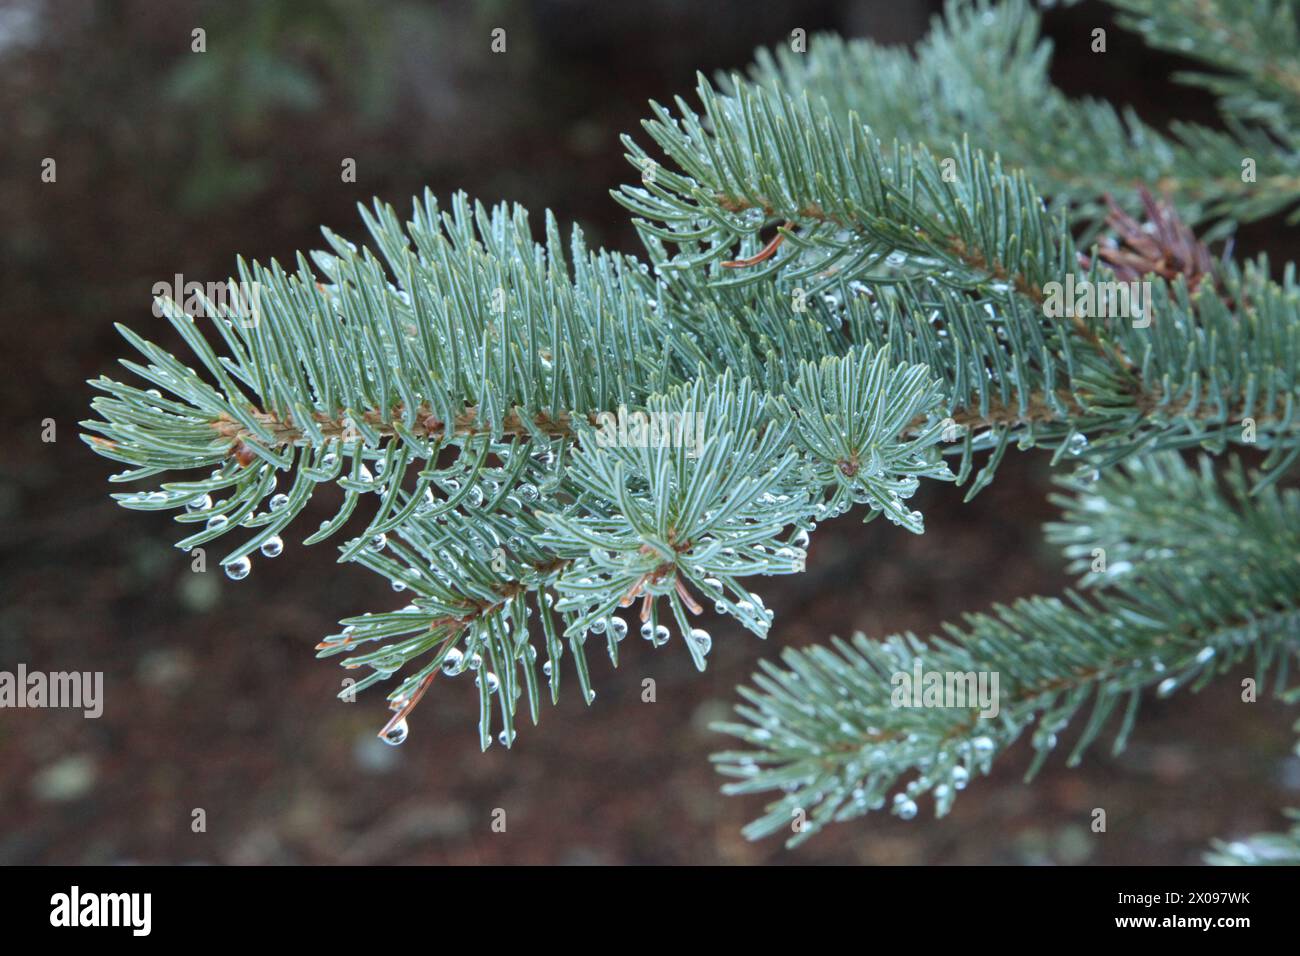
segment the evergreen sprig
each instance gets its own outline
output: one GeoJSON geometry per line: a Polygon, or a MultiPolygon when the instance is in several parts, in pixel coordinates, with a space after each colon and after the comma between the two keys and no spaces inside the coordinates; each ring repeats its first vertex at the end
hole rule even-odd
{"type": "MultiPolygon", "coordinates": [[[[822,103],[846,130],[851,112],[880,140],[924,143],[940,151],[965,137],[1028,174],[1074,221],[1096,227],[1105,213],[1104,194],[1134,204],[1137,185],[1157,185],[1190,221],[1220,220],[1223,228],[1288,210],[1300,217],[1300,178],[1295,175],[1300,138],[1296,123],[1297,69],[1295,10],[1290,0],[1261,0],[1244,4],[1230,0],[1109,0],[1123,11],[1122,26],[1139,31],[1150,44],[1205,61],[1215,71],[1179,74],[1219,95],[1225,131],[1178,121],[1167,136],[1142,121],[1132,109],[1118,109],[1102,100],[1066,98],[1050,81],[1051,43],[1040,38],[1040,17],[1027,0],[1006,0],[1000,3],[949,0],[943,16],[914,51],[828,35],[811,38],[809,56],[784,47],[759,51],[748,79],[754,84],[822,103]],[[1255,181],[1244,181],[1242,163],[1247,157],[1255,162],[1255,181]]],[[[1100,70],[1109,54],[1092,46],[1100,70]]],[[[733,89],[739,84],[724,76],[723,85],[733,89]]],[[[1096,35],[1079,40],[1095,45],[1096,35]]]]}
{"type": "MultiPolygon", "coordinates": [[[[178,511],[187,551],[240,531],[221,562],[235,579],[285,547],[281,536],[325,485],[342,503],[304,542],[340,538],[340,560],[366,566],[404,594],[405,607],[350,617],[317,650],[364,674],[340,695],[388,682],[392,715],[380,734],[400,743],[410,713],[438,676],[471,675],[480,704],[480,744],[514,742],[523,700],[537,722],[545,683],[557,701],[566,652],[583,698],[595,698],[587,642],[599,637],[615,666],[631,618],[655,647],[677,634],[701,669],[714,643],[694,619],[707,603],[762,638],[774,622],[749,578],[801,571],[816,526],[857,506],[919,534],[923,518],[907,504],[923,477],[986,487],[1010,445],[1046,448],[1071,467],[1063,521],[1048,529],[1081,577],[1081,591],[995,608],[924,642],[911,634],[787,652],[756,677],[728,730],[753,747],[717,757],[733,791],[783,793],[747,832],[753,837],[801,822],[795,838],[886,805],[908,818],[926,793],[945,814],[959,790],[1027,732],[1041,765],[1068,724],[1079,726],[1072,761],[1105,732],[1122,747],[1144,692],[1196,688],[1246,658],[1281,690],[1300,630],[1297,497],[1286,481],[1300,450],[1300,289],[1291,263],[1275,278],[1264,257],[1189,274],[1149,255],[1162,230],[1141,238],[1145,293],[1115,314],[1061,290],[1118,295],[1118,277],[1095,247],[1108,192],[1136,211],[1137,184],[1150,184],[1214,234],[1297,205],[1293,10],[1280,0],[1259,0],[1227,33],[1247,54],[1212,51],[1224,4],[1178,0],[1179,14],[1124,0],[1130,26],[1218,71],[1196,76],[1228,114],[1224,132],[1181,124],[1168,137],[1107,104],[1067,100],[1048,83],[1049,48],[1024,0],[954,0],[916,54],[818,36],[808,53],[762,52],[749,75],[698,81],[698,104],[652,105],[647,144],[623,138],[640,180],[615,192],[645,242],[642,258],[593,249],[546,214],[539,243],[522,208],[418,197],[407,222],[381,202],[361,211],[372,245],[362,248],[326,230],[326,250],[296,257],[293,269],[240,262],[232,286],[255,291],[252,314],[222,302],[158,303],[199,368],[123,327],[142,359],[123,363],[144,385],[100,378],[85,439],[96,452],[129,466],[114,482],[160,479],[151,490],[114,496],[130,509],[178,511]],[[949,706],[895,707],[892,677],[917,671],[998,674],[997,717],[949,706]],[[1254,473],[1204,457],[1192,468],[1179,452],[1223,453],[1232,445],[1265,452],[1254,473]],[[1242,157],[1257,162],[1257,182],[1241,176],[1242,157]]],[[[1243,842],[1217,852],[1244,862],[1243,842]]]]}
{"type": "Polygon", "coordinates": [[[1130,461],[1092,482],[1072,478],[1065,522],[1051,529],[1071,557],[1101,548],[1104,568],[1081,579],[1092,594],[1031,598],[971,616],[925,641],[909,633],[874,641],[858,634],[848,642],[783,652],[783,667],[765,662],[736,711],[746,722],[719,725],[753,747],[716,756],[731,793],[782,792],[746,833],[755,838],[799,824],[789,842],[798,844],[825,825],[886,807],[905,819],[918,814],[917,799],[930,794],[938,816],[945,815],[970,779],[989,772],[993,760],[1028,732],[1035,755],[1027,775],[1034,776],[1068,725],[1082,721],[1067,760],[1074,766],[1116,715],[1112,750],[1122,750],[1135,721],[1143,690],[1167,696],[1181,689],[1200,690],[1215,676],[1249,659],[1261,690],[1273,678],[1282,694],[1300,648],[1300,491],[1267,489],[1252,496],[1242,467],[1231,469],[1226,489],[1220,488],[1207,458],[1195,470],[1171,452],[1130,461]],[[998,707],[952,706],[952,697],[912,701],[917,673],[941,675],[940,690],[953,675],[981,676],[996,689],[998,707]],[[1219,574],[1205,575],[1216,556],[1219,574]]]}
{"type": "MultiPolygon", "coordinates": [[[[1107,0],[1121,11],[1119,22],[1125,28],[1139,33],[1150,46],[1193,58],[1211,69],[1175,73],[1175,79],[1206,89],[1217,97],[1224,116],[1259,123],[1294,152],[1300,136],[1300,11],[1291,0],[1252,0],[1246,4],[1229,0],[1107,0]]],[[[1299,188],[1293,174],[1291,190],[1299,188]]]]}
{"type": "MultiPolygon", "coordinates": [[[[1300,452],[1293,412],[1300,312],[1292,269],[1281,284],[1269,280],[1267,262],[1225,267],[1220,288],[1153,285],[1145,323],[1079,317],[1049,308],[1049,286],[1071,279],[1081,288],[1114,279],[1096,265],[1084,270],[1067,224],[1052,214],[1025,178],[963,143],[944,161],[923,148],[883,147],[864,125],[850,117],[847,138],[824,107],[765,87],[740,85],[734,95],[722,95],[701,78],[701,115],[679,100],[676,118],[659,106],[646,129],[666,155],[686,171],[622,189],[619,200],[634,211],[677,306],[718,324],[713,312],[694,304],[766,280],[761,292],[728,298],[725,307],[781,317],[802,306],[818,313],[831,333],[849,341],[892,342],[899,353],[923,362],[949,380],[949,412],[967,428],[961,474],[968,474],[973,449],[996,449],[970,493],[986,485],[1009,440],[1078,452],[1091,440],[1090,458],[1105,465],[1142,450],[1247,440],[1278,451],[1268,467],[1285,465],[1300,452]],[[789,242],[741,278],[730,278],[727,262],[758,249],[764,229],[776,222],[789,242]]],[[[633,165],[650,169],[650,155],[625,138],[633,165]]]]}

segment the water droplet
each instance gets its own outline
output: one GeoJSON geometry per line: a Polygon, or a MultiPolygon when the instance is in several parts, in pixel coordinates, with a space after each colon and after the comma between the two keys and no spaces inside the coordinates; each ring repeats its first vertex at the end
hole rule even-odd
{"type": "Polygon", "coordinates": [[[711,650],[712,644],[712,639],[708,632],[700,628],[693,628],[689,635],[690,640],[698,650],[701,656],[707,656],[711,650]]]}
{"type": "Polygon", "coordinates": [[[972,742],[973,748],[977,754],[986,755],[993,753],[995,746],[994,740],[987,736],[981,736],[976,738],[972,742]]]}
{"type": "Polygon", "coordinates": [[[606,620],[602,619],[598,619],[590,625],[590,631],[595,634],[599,635],[605,632],[607,625],[606,620]]]}
{"type": "Polygon", "coordinates": [[[796,534],[792,540],[792,544],[798,548],[807,548],[810,541],[810,537],[807,531],[801,529],[796,534]]]}
{"type": "Polygon", "coordinates": [[[596,693],[594,689],[588,689],[586,696],[586,700],[589,704],[594,701],[596,697],[596,693]]]}
{"type": "Polygon", "coordinates": [[[627,623],[623,619],[616,617],[610,618],[609,628],[616,641],[621,641],[626,637],[628,629],[627,623]]]}
{"type": "Polygon", "coordinates": [[[385,533],[380,533],[373,536],[368,546],[371,551],[381,551],[387,546],[387,538],[385,533]]]}
{"type": "Polygon", "coordinates": [[[523,483],[517,489],[519,497],[525,502],[534,502],[538,500],[539,494],[535,486],[529,483],[523,483]]]}
{"type": "Polygon", "coordinates": [[[386,743],[393,746],[399,745],[407,739],[409,732],[409,727],[405,717],[399,720],[390,728],[383,733],[381,739],[386,743]]]}
{"type": "Polygon", "coordinates": [[[273,558],[279,556],[283,550],[283,541],[280,536],[274,535],[261,544],[260,550],[263,555],[269,558],[273,558]]]}
{"type": "Polygon", "coordinates": [[[1215,648],[1207,646],[1198,653],[1195,658],[1198,663],[1205,663],[1209,661],[1215,656],[1216,652],[1215,648]]]}
{"type": "Polygon", "coordinates": [[[659,625],[655,628],[652,642],[654,646],[659,646],[666,643],[669,639],[670,635],[669,629],[664,625],[659,625]]]}
{"type": "Polygon", "coordinates": [[[917,804],[912,800],[900,794],[895,797],[894,813],[900,818],[904,820],[910,820],[916,817],[918,810],[917,804]]]}
{"type": "Polygon", "coordinates": [[[443,673],[448,676],[454,676],[460,673],[464,668],[464,656],[461,651],[456,648],[450,648],[446,653],[441,663],[441,668],[443,673]]]}
{"type": "Polygon", "coordinates": [[[480,654],[475,653],[470,656],[467,667],[471,670],[477,671],[482,666],[482,658],[480,654]]]}
{"type": "Polygon", "coordinates": [[[210,495],[205,494],[200,497],[193,499],[186,503],[185,507],[186,511],[191,512],[206,510],[212,508],[212,499],[210,495]]]}
{"type": "Polygon", "coordinates": [[[206,524],[207,530],[213,530],[225,527],[229,522],[229,518],[225,515],[218,515],[209,519],[206,524]]]}
{"type": "Polygon", "coordinates": [[[543,665],[542,670],[545,676],[551,677],[553,672],[553,664],[551,660],[547,660],[543,665]]]}
{"type": "Polygon", "coordinates": [[[391,583],[392,590],[396,592],[401,592],[406,590],[407,586],[404,582],[398,579],[394,579],[391,583]]]}
{"type": "Polygon", "coordinates": [[[499,742],[504,746],[509,747],[515,737],[513,733],[508,734],[506,730],[503,730],[499,733],[498,738],[499,742]]]}
{"type": "Polygon", "coordinates": [[[1177,679],[1172,677],[1164,680],[1158,685],[1157,690],[1158,695],[1162,697],[1168,696],[1177,688],[1178,684],[1177,679]]]}
{"type": "Polygon", "coordinates": [[[231,562],[225,566],[225,571],[228,577],[234,580],[240,580],[247,577],[251,569],[251,561],[246,555],[231,562]]]}

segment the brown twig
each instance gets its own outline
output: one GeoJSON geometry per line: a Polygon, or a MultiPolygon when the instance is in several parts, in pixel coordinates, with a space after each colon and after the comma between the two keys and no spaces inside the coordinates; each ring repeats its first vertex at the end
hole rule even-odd
{"type": "Polygon", "coordinates": [[[784,231],[793,228],[793,222],[786,221],[773,238],[756,255],[746,258],[721,262],[723,268],[742,268],[752,266],[762,262],[774,256],[777,250],[785,239],[784,231]]]}

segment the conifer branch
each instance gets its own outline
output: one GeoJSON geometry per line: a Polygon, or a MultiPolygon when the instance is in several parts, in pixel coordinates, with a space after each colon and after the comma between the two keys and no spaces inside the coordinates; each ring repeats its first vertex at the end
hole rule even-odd
{"type": "Polygon", "coordinates": [[[1083,577],[1092,597],[1034,598],[973,616],[925,642],[908,633],[873,642],[860,635],[848,642],[783,652],[783,668],[765,663],[736,710],[744,722],[719,726],[753,747],[716,756],[731,793],[784,792],[746,832],[758,837],[801,823],[789,841],[797,844],[831,821],[850,819],[889,805],[894,814],[911,819],[921,795],[932,795],[937,815],[944,816],[967,781],[990,770],[992,760],[1031,730],[1035,756],[1027,775],[1032,776],[1058,744],[1058,735],[1090,704],[1092,709],[1069,755],[1073,766],[1115,717],[1114,750],[1122,750],[1132,729],[1142,691],[1154,689],[1163,697],[1183,688],[1201,689],[1216,675],[1252,656],[1261,689],[1274,676],[1280,693],[1300,650],[1300,492],[1268,490],[1252,496],[1243,468],[1231,470],[1227,489],[1220,488],[1207,459],[1197,471],[1171,454],[1144,457],[1112,470],[1098,482],[1067,481],[1074,495],[1055,537],[1068,543],[1066,555],[1102,548],[1105,570],[1083,577]],[[1206,574],[1209,561],[1243,571],[1227,577],[1206,574]],[[1202,515],[1211,540],[1186,533],[1202,515]],[[993,691],[977,699],[975,684],[993,691]],[[913,677],[925,674],[925,694],[913,677]]]}
{"type": "MultiPolygon", "coordinates": [[[[1266,260],[1217,263],[1179,216],[1217,231],[1297,206],[1294,51],[1277,47],[1295,32],[1286,4],[1262,0],[1231,29],[1232,53],[1201,53],[1220,73],[1196,78],[1241,116],[1220,133],[1183,124],[1168,138],[1107,104],[1067,100],[1047,82],[1048,51],[1025,0],[953,2],[916,54],[820,36],[807,54],[761,52],[751,75],[699,81],[698,104],[654,105],[645,129],[663,162],[630,137],[623,142],[642,179],[617,191],[646,245],[642,259],[589,248],[576,228],[566,241],[549,213],[539,243],[522,208],[418,198],[407,223],[385,204],[362,210],[370,249],[325,231],[328,250],[297,256],[294,269],[239,262],[237,283],[258,292],[253,316],[211,302],[159,304],[200,370],[127,328],[121,331],[143,359],[122,363],[144,386],[100,377],[85,440],[96,453],[129,466],[113,482],[163,478],[153,490],[114,496],[130,509],[179,511],[187,551],[241,528],[247,537],[220,560],[234,579],[249,574],[251,554],[279,555],[284,532],[322,486],[336,486],[343,502],[305,543],[344,535],[339,556],[379,574],[410,601],[400,609],[350,617],[316,649],[363,674],[342,696],[392,680],[384,739],[400,743],[408,716],[438,676],[474,675],[481,745],[514,742],[523,700],[538,721],[544,678],[557,701],[566,653],[584,700],[595,696],[587,650],[599,637],[616,667],[629,611],[655,647],[676,633],[700,669],[713,645],[696,618],[707,604],[764,638],[773,620],[748,578],[802,571],[811,533],[855,505],[919,534],[924,520],[908,503],[925,477],[987,487],[1012,441],[1075,465],[1063,521],[1051,527],[1088,594],[1022,600],[923,642],[911,634],[787,652],[758,676],[728,730],[754,748],[717,757],[735,792],[783,791],[748,834],[772,833],[807,813],[797,837],[886,805],[908,817],[928,792],[942,815],[965,784],[1032,727],[1037,769],[1063,728],[1091,703],[1072,761],[1125,706],[1115,740],[1122,747],[1143,692],[1195,688],[1247,657],[1281,684],[1300,637],[1300,503],[1283,481],[1300,455],[1300,291],[1292,264],[1275,279],[1266,260]],[[912,670],[1000,674],[999,716],[981,720],[962,707],[894,707],[889,681],[912,670]],[[1194,447],[1216,454],[1249,445],[1266,453],[1256,473],[1188,466],[1176,453],[1194,447]],[[1137,308],[1106,311],[1097,296],[1131,282],[1145,290],[1137,308]],[[1259,165],[1258,182],[1241,177],[1243,156],[1259,165]]],[[[1225,14],[1220,1],[1177,0],[1167,17],[1145,1],[1115,0],[1154,41],[1203,47],[1225,14]]]]}
{"type": "MultiPolygon", "coordinates": [[[[939,152],[965,137],[988,152],[996,150],[1009,166],[1020,168],[1075,221],[1098,227],[1106,211],[1101,197],[1109,193],[1129,203],[1139,187],[1154,185],[1194,222],[1223,219],[1226,223],[1257,220],[1300,204],[1300,177],[1294,173],[1300,142],[1291,105],[1296,46],[1294,13],[1286,0],[1250,4],[1247,11],[1230,0],[1111,0],[1127,13],[1120,24],[1142,33],[1147,42],[1208,60],[1218,73],[1187,76],[1221,96],[1227,133],[1181,122],[1166,137],[1132,112],[1090,99],[1070,100],[1049,81],[1051,45],[1040,38],[1040,16],[1027,0],[994,3],[951,0],[915,52],[823,34],[810,38],[807,55],[783,47],[759,51],[749,77],[753,83],[825,103],[828,113],[843,123],[853,112],[883,141],[922,142],[939,152]],[[1255,163],[1255,176],[1247,181],[1241,164],[1248,157],[1255,163]],[[1264,128],[1243,124],[1242,119],[1263,121],[1264,128]]],[[[1093,36],[1093,54],[1102,70],[1108,55],[1093,36]]],[[[723,77],[724,89],[731,93],[733,80],[723,77]]]]}

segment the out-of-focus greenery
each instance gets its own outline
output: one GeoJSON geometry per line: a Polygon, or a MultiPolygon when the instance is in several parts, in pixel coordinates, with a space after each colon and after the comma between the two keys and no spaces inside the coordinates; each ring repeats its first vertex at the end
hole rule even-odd
{"type": "MultiPolygon", "coordinates": [[[[351,118],[374,125],[392,118],[399,64],[393,41],[405,29],[435,30],[439,21],[438,6],[405,2],[378,4],[357,0],[264,0],[254,3],[212,3],[200,25],[206,32],[206,52],[181,58],[165,76],[164,91],[169,100],[192,116],[196,156],[179,198],[187,208],[200,208],[244,196],[264,186],[269,173],[265,160],[239,152],[238,144],[271,135],[274,118],[283,112],[328,114],[332,101],[345,100],[351,118]]],[[[502,6],[501,1],[474,5],[482,12],[502,6]]]]}

